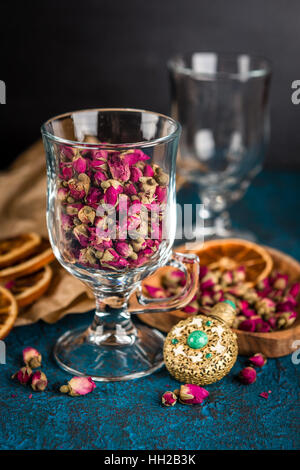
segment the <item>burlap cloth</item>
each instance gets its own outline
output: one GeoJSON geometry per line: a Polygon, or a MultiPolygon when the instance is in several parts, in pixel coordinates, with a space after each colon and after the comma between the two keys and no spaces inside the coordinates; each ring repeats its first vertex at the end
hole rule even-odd
{"type": "MultiPolygon", "coordinates": [[[[9,170],[0,173],[0,217],[1,223],[0,238],[13,236],[25,232],[34,231],[48,238],[46,223],[46,167],[44,149],[41,140],[19,156],[9,170]]],[[[50,287],[46,293],[32,305],[21,310],[15,325],[18,326],[32,323],[41,319],[48,323],[53,323],[57,321],[68,313],[81,313],[94,307],[94,302],[92,294],[83,283],[68,273],[55,261],[51,265],[53,269],[53,277],[50,287]]]]}

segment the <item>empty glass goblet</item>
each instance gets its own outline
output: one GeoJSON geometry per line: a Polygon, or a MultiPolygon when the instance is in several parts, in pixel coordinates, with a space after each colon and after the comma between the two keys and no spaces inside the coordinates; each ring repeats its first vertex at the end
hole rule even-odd
{"type": "Polygon", "coordinates": [[[48,189],[47,220],[50,240],[55,256],[65,269],[88,285],[93,290],[96,300],[96,311],[92,325],[67,332],[57,341],[54,353],[58,364],[72,374],[92,376],[95,380],[104,381],[127,380],[150,374],[163,364],[162,349],[164,338],[161,333],[144,325],[134,325],[131,320],[128,305],[130,298],[130,310],[135,313],[168,311],[186,305],[194,295],[197,283],[198,261],[195,255],[171,254],[176,228],[175,166],[180,126],[175,120],[163,115],[140,110],[118,109],[94,109],[65,114],[49,120],[41,127],[47,160],[48,189]],[[181,293],[169,299],[149,299],[141,292],[141,281],[160,267],[167,264],[178,267],[186,274],[186,284],[181,293]]]}
{"type": "Polygon", "coordinates": [[[272,68],[267,60],[245,54],[194,53],[185,56],[179,56],[169,61],[168,67],[170,72],[172,99],[172,116],[182,124],[182,134],[180,146],[180,156],[177,163],[178,179],[179,184],[195,183],[202,203],[200,215],[203,222],[200,235],[209,238],[236,236],[253,239],[253,234],[232,230],[230,219],[227,209],[243,196],[253,178],[261,169],[269,137],[269,88],[272,68]]]}

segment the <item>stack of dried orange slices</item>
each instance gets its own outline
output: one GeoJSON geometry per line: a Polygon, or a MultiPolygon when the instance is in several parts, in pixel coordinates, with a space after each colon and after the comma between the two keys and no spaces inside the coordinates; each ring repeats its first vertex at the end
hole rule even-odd
{"type": "Polygon", "coordinates": [[[32,303],[40,297],[48,289],[52,276],[52,268],[47,264],[54,260],[53,253],[48,241],[41,238],[37,233],[26,233],[12,238],[0,241],[0,339],[4,338],[11,330],[18,314],[19,308],[24,307],[32,303]]]}

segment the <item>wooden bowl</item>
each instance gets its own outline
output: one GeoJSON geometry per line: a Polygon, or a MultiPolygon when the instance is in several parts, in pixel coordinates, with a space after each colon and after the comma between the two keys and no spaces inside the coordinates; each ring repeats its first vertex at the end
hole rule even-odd
{"type": "MultiPolygon", "coordinates": [[[[300,308],[298,308],[299,315],[294,324],[290,327],[286,329],[273,332],[265,333],[248,332],[234,329],[238,339],[239,354],[248,356],[258,352],[262,353],[267,357],[272,358],[285,356],[293,352],[296,348],[293,344],[295,340],[300,340],[300,308]]],[[[181,311],[174,311],[170,313],[148,314],[142,314],[138,315],[143,322],[164,332],[168,332],[180,319],[187,318],[189,315],[181,311]]],[[[274,268],[288,274],[290,282],[300,281],[300,263],[291,257],[273,248],[267,247],[266,248],[272,257],[274,264],[274,268]]],[[[167,268],[162,268],[153,275],[144,281],[148,285],[159,286],[161,277],[167,268]]],[[[192,250],[197,253],[197,249],[192,250]]]]}

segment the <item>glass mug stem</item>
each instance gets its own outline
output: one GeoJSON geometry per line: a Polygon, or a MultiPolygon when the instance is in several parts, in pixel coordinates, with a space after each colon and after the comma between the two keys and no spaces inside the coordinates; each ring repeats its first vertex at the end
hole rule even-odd
{"type": "Polygon", "coordinates": [[[95,343],[96,345],[109,346],[127,346],[133,344],[137,335],[137,331],[131,319],[131,316],[128,310],[128,295],[123,295],[119,297],[114,296],[105,301],[102,294],[95,291],[96,307],[94,319],[92,324],[88,330],[88,340],[95,343]]]}

